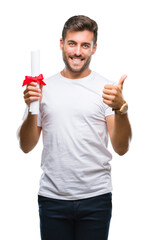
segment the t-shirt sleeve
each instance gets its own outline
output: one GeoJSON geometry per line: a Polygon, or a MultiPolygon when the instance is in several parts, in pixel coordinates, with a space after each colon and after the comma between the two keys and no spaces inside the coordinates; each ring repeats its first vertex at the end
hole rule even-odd
{"type": "Polygon", "coordinates": [[[27,117],[28,113],[28,107],[26,107],[22,118],[23,122],[27,117]]]}
{"type": "Polygon", "coordinates": [[[41,114],[40,107],[39,109],[39,113],[37,119],[37,125],[38,127],[42,127],[42,123],[41,114]]]}
{"type": "MultiPolygon", "coordinates": [[[[40,127],[42,126],[41,116],[41,112],[39,108],[39,113],[37,119],[37,126],[40,127]]],[[[28,110],[28,106],[27,106],[24,112],[24,114],[22,118],[23,121],[27,118],[29,109],[28,110]]]]}
{"type": "Polygon", "coordinates": [[[112,108],[107,105],[106,104],[105,111],[105,117],[109,116],[114,114],[114,111],[112,111],[112,108]]]}

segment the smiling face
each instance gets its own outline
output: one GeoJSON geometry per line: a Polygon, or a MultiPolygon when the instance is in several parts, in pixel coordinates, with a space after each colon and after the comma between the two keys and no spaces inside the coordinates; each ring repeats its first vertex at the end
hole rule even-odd
{"type": "Polygon", "coordinates": [[[97,45],[95,44],[94,46],[93,41],[93,37],[94,37],[93,33],[87,30],[81,31],[73,31],[73,32],[68,30],[64,42],[61,38],[60,42],[60,46],[63,54],[63,59],[65,64],[65,68],[63,72],[64,74],[65,72],[65,77],[74,78],[84,77],[88,75],[90,72],[89,65],[91,60],[91,56],[95,53],[97,45]]]}

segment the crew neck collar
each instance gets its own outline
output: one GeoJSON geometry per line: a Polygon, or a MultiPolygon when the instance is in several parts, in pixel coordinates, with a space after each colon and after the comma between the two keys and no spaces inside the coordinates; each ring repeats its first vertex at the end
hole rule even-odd
{"type": "Polygon", "coordinates": [[[63,79],[64,79],[68,81],[81,81],[85,80],[89,78],[93,75],[93,71],[91,71],[89,75],[85,76],[87,77],[73,79],[64,77],[61,73],[60,71],[59,74],[62,80],[63,79]]]}

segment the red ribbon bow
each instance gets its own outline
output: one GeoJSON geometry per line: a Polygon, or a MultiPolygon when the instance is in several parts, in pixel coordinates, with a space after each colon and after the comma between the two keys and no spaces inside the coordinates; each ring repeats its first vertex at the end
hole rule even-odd
{"type": "Polygon", "coordinates": [[[31,77],[33,76],[25,76],[25,81],[24,79],[22,87],[28,84],[29,84],[34,81],[35,82],[39,83],[37,84],[47,85],[43,82],[45,81],[41,81],[44,79],[42,74],[38,75],[40,76],[31,77]]]}

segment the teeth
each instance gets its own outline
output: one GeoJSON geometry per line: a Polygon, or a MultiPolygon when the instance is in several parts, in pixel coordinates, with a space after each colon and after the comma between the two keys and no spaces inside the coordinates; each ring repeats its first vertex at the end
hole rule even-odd
{"type": "Polygon", "coordinates": [[[80,63],[81,61],[81,59],[77,59],[73,58],[73,61],[76,63],[80,63]]]}

